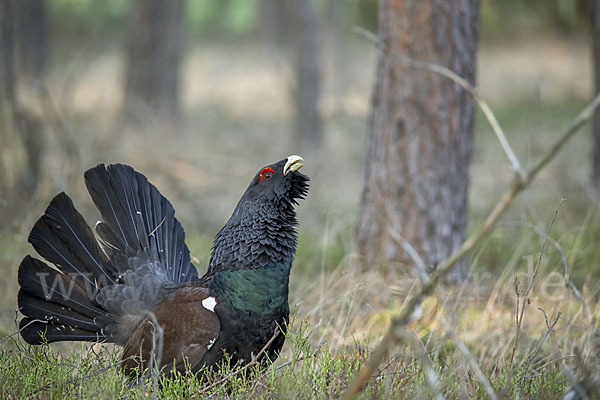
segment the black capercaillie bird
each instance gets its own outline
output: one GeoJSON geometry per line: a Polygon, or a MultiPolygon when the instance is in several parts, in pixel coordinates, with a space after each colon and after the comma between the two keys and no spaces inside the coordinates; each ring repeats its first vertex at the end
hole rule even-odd
{"type": "MultiPolygon", "coordinates": [[[[20,334],[30,344],[63,341],[101,341],[124,346],[121,366],[127,375],[148,367],[151,360],[160,368],[184,371],[187,364],[194,372],[220,363],[226,353],[231,363],[248,362],[268,344],[276,329],[285,331],[289,316],[288,295],[289,275],[297,244],[295,204],[307,195],[309,178],[297,171],[305,163],[300,156],[291,156],[261,169],[252,180],[228,221],[215,238],[207,273],[200,278],[190,259],[183,228],[175,217],[172,205],[143,175],[124,164],[100,165],[85,172],[86,186],[102,217],[95,227],[99,241],[66,194],[62,193],[56,196],[30,232],[29,241],[40,255],[55,267],[30,256],[24,258],[18,270],[18,308],[24,316],[20,323],[20,334]]],[[[267,349],[270,357],[276,357],[284,342],[284,335],[280,334],[267,349]]]]}

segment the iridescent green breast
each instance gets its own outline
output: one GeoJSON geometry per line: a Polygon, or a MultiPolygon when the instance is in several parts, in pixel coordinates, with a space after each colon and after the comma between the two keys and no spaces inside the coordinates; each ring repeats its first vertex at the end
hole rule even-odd
{"type": "Polygon", "coordinates": [[[266,319],[276,318],[280,316],[289,314],[288,297],[288,285],[291,262],[284,264],[276,264],[266,267],[215,272],[211,284],[211,289],[220,301],[242,312],[252,312],[266,319]]]}

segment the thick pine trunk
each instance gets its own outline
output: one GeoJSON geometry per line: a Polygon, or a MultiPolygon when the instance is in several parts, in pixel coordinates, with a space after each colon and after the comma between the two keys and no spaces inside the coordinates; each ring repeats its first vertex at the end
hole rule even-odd
{"type": "Polygon", "coordinates": [[[179,114],[179,90],[181,55],[183,36],[183,18],[184,0],[134,0],[131,5],[131,9],[129,17],[129,29],[126,48],[125,94],[124,113],[128,116],[144,117],[145,113],[157,113],[174,121],[179,114]]]}
{"type": "MultiPolygon", "coordinates": [[[[394,54],[403,54],[415,59],[434,63],[447,67],[471,82],[475,81],[479,4],[479,0],[381,0],[379,15],[379,37],[383,44],[378,56],[377,75],[373,94],[367,157],[357,231],[357,246],[367,263],[381,263],[396,262],[414,264],[400,243],[389,232],[394,231],[415,249],[428,266],[433,268],[463,243],[467,221],[468,169],[472,151],[474,106],[468,94],[447,78],[427,72],[403,66],[394,54]]],[[[466,267],[463,262],[456,267],[452,279],[460,280],[465,277],[466,267]]]]}

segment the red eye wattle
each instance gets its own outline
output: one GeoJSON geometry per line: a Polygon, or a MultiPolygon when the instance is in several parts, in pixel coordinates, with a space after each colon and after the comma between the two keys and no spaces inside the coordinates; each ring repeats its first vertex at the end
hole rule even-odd
{"type": "Polygon", "coordinates": [[[269,179],[271,178],[274,171],[272,168],[268,167],[264,168],[263,168],[259,175],[259,183],[264,179],[269,179]]]}

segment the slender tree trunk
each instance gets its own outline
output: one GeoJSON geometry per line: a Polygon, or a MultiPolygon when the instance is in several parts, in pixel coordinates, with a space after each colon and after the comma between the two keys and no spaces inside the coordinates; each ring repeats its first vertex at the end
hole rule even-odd
{"type": "Polygon", "coordinates": [[[124,111],[126,116],[134,116],[142,118],[149,113],[157,113],[174,121],[178,117],[180,108],[179,101],[179,93],[182,41],[183,41],[183,18],[184,0],[134,0],[131,5],[129,20],[129,29],[126,48],[125,93],[124,111]]]}
{"type": "MultiPolygon", "coordinates": [[[[14,24],[12,0],[0,0],[0,100],[2,107],[2,112],[3,122],[5,122],[7,117],[3,114],[7,112],[6,108],[14,106],[14,54],[14,24]]],[[[9,114],[12,114],[12,108],[10,110],[9,114]]]]}
{"type": "Polygon", "coordinates": [[[296,147],[303,150],[317,150],[322,143],[322,119],[319,106],[320,101],[321,81],[320,61],[317,18],[315,10],[310,0],[294,0],[295,16],[295,31],[293,37],[295,52],[296,77],[295,98],[296,111],[293,125],[296,147]]]}
{"type": "Polygon", "coordinates": [[[15,57],[15,24],[16,18],[13,0],[0,0],[0,193],[1,199],[16,206],[19,199],[26,199],[32,195],[37,188],[41,167],[42,151],[41,122],[35,117],[19,106],[16,90],[15,57]]]}
{"type": "Polygon", "coordinates": [[[289,0],[259,0],[259,18],[258,33],[262,43],[270,47],[283,47],[289,35],[289,31],[287,28],[287,22],[289,21],[287,9],[289,6],[289,0]]]}
{"type": "Polygon", "coordinates": [[[34,84],[43,80],[46,68],[48,36],[46,10],[46,4],[45,0],[19,0],[14,2],[16,22],[16,43],[17,65],[22,75],[29,84],[34,84]]]}
{"type": "Polygon", "coordinates": [[[19,138],[15,128],[16,101],[15,88],[14,53],[14,12],[12,0],[0,0],[0,198],[5,201],[9,201],[18,182],[18,172],[21,168],[19,138]]]}
{"type": "MultiPolygon", "coordinates": [[[[600,92],[600,0],[592,0],[591,3],[592,35],[593,57],[593,65],[595,89],[595,93],[600,92]]],[[[593,181],[597,189],[600,189],[600,110],[596,110],[593,121],[593,130],[592,128],[594,146],[593,147],[593,156],[592,175],[593,181]]]]}
{"type": "MultiPolygon", "coordinates": [[[[378,55],[377,74],[373,93],[367,156],[357,230],[357,247],[367,263],[397,262],[415,265],[402,246],[389,232],[394,232],[414,248],[429,267],[433,268],[461,245],[464,239],[467,217],[468,169],[472,151],[474,107],[469,95],[448,79],[428,72],[407,68],[401,64],[395,54],[403,54],[415,59],[439,64],[452,70],[471,82],[475,81],[479,7],[479,0],[381,0],[379,14],[379,37],[383,44],[378,55]]],[[[458,281],[466,275],[465,262],[458,265],[452,278],[458,281]]]]}
{"type": "Polygon", "coordinates": [[[324,28],[324,46],[325,52],[323,57],[326,80],[329,84],[328,93],[333,101],[334,112],[338,112],[343,110],[343,91],[345,84],[343,77],[340,76],[339,71],[345,67],[341,65],[342,59],[342,23],[344,15],[344,4],[338,0],[327,0],[327,17],[326,24],[324,28]]]}

